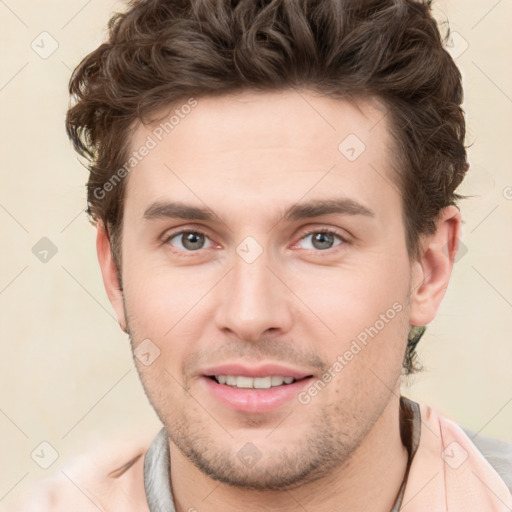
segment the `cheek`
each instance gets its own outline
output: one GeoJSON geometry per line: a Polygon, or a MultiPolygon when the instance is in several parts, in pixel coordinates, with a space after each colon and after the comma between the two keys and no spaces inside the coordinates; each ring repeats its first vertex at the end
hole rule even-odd
{"type": "Polygon", "coordinates": [[[124,292],[127,309],[133,323],[158,337],[165,336],[187,317],[200,303],[208,288],[209,281],[197,268],[194,272],[191,267],[171,269],[169,265],[160,264],[150,265],[142,263],[134,263],[131,268],[131,272],[124,278],[124,292]]]}
{"type": "Polygon", "coordinates": [[[313,340],[317,339],[317,350],[322,350],[324,358],[328,365],[338,364],[332,373],[345,376],[338,380],[344,386],[357,382],[372,386],[378,384],[374,372],[391,385],[400,370],[405,349],[408,327],[408,306],[407,302],[409,275],[408,270],[408,262],[382,254],[370,262],[343,268],[331,269],[321,275],[311,276],[300,285],[304,300],[328,328],[327,339],[321,343],[312,325],[304,324],[304,329],[310,329],[307,336],[313,340]],[[404,272],[398,273],[397,268],[403,268],[404,272]]]}
{"type": "Polygon", "coordinates": [[[169,389],[184,385],[183,379],[182,362],[192,357],[197,347],[192,340],[201,340],[201,331],[207,323],[208,309],[208,298],[205,294],[211,287],[209,280],[190,269],[171,269],[167,266],[145,266],[141,265],[132,266],[133,271],[125,280],[124,292],[128,326],[139,372],[147,388],[156,392],[160,389],[169,389]],[[148,344],[158,356],[151,365],[145,365],[143,359],[137,359],[137,352],[143,350],[144,343],[148,344]]]}
{"type": "Polygon", "coordinates": [[[390,264],[386,267],[381,262],[377,265],[361,265],[357,268],[332,268],[329,272],[314,276],[311,272],[309,277],[296,284],[306,305],[320,317],[336,335],[355,335],[358,331],[370,326],[379,320],[380,316],[389,312],[389,316],[394,318],[399,311],[405,309],[408,290],[408,274],[406,270],[401,273],[397,273],[398,264],[390,264]]]}

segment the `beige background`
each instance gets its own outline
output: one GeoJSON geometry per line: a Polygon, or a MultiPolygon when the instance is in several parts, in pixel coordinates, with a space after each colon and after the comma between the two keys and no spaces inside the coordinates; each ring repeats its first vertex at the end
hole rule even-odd
{"type": "MultiPolygon", "coordinates": [[[[102,286],[95,255],[94,232],[84,213],[86,171],[77,160],[66,137],[63,123],[68,101],[67,84],[71,69],[102,40],[109,15],[123,3],[103,0],[51,0],[43,2],[20,0],[0,0],[0,38],[3,62],[0,67],[1,147],[0,221],[2,246],[0,272],[1,349],[0,366],[0,508],[27,493],[33,481],[57,471],[64,460],[96,438],[134,429],[155,431],[160,427],[139,385],[125,335],[118,328],[102,286]],[[48,237],[59,251],[44,264],[31,249],[43,237],[48,237]],[[51,461],[52,450],[39,444],[46,440],[60,455],[54,464],[45,471],[30,457],[34,450],[39,463],[51,461]],[[56,52],[45,58],[57,42],[56,52]]],[[[464,220],[463,253],[455,268],[452,282],[438,316],[421,343],[420,356],[427,369],[404,392],[412,398],[428,402],[452,418],[474,430],[512,441],[512,235],[512,65],[510,60],[512,8],[511,0],[447,0],[436,3],[437,17],[448,17],[455,35],[453,49],[464,76],[471,171],[461,192],[476,196],[462,203],[464,220]]]]}

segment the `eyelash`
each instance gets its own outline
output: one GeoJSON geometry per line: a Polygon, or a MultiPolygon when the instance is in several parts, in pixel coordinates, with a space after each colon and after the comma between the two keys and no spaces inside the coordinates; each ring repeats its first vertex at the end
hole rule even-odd
{"type": "MultiPolygon", "coordinates": [[[[307,251],[312,251],[319,254],[324,253],[330,254],[339,247],[348,243],[346,238],[342,234],[335,230],[327,228],[315,229],[302,233],[298,241],[301,241],[308,236],[320,233],[335,236],[342,242],[328,249],[321,250],[309,249],[303,249],[307,251]]],[[[179,235],[187,233],[191,233],[203,235],[204,237],[209,238],[206,233],[199,229],[183,229],[165,236],[163,242],[165,244],[169,244],[170,240],[179,235]]],[[[188,255],[192,255],[202,250],[200,249],[194,251],[190,250],[184,252],[188,255]]],[[[183,250],[174,248],[172,249],[179,253],[183,253],[183,250]]]]}

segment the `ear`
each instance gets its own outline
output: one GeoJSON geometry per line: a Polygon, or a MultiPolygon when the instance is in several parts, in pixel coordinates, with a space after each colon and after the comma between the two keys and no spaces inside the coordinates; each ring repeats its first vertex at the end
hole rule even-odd
{"type": "Polygon", "coordinates": [[[120,326],[123,331],[127,333],[127,325],[123,300],[123,296],[119,281],[116,267],[113,258],[111,245],[108,233],[103,222],[99,221],[97,224],[97,233],[96,242],[97,254],[102,274],[104,286],[110,301],[114,309],[120,326]]]}
{"type": "Polygon", "coordinates": [[[455,206],[448,206],[441,211],[436,223],[436,229],[434,233],[423,238],[420,242],[420,255],[413,265],[410,302],[410,325],[417,326],[425,326],[433,320],[445,294],[458,250],[461,224],[461,217],[459,209],[455,206]]]}

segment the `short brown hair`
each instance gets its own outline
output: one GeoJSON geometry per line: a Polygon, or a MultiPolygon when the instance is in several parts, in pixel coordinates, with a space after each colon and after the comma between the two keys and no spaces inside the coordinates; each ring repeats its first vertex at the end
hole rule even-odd
{"type": "MultiPolygon", "coordinates": [[[[444,41],[431,11],[431,1],[423,0],[132,0],[127,12],[111,17],[107,41],[83,59],[73,73],[69,88],[75,102],[67,112],[66,129],[77,151],[88,160],[88,212],[93,221],[102,220],[108,229],[118,269],[121,263],[120,245],[123,208],[124,180],[108,189],[108,193],[98,194],[126,161],[128,143],[134,126],[147,120],[158,111],[192,97],[226,94],[245,90],[264,91],[301,87],[332,97],[360,99],[377,97],[387,109],[389,128],[396,146],[396,178],[402,194],[407,246],[411,258],[417,257],[420,235],[434,232],[436,218],[442,209],[460,198],[455,192],[467,170],[464,114],[461,106],[463,95],[460,72],[443,45],[444,41]]],[[[413,347],[410,342],[405,366],[408,373],[412,368],[413,347]]]]}

